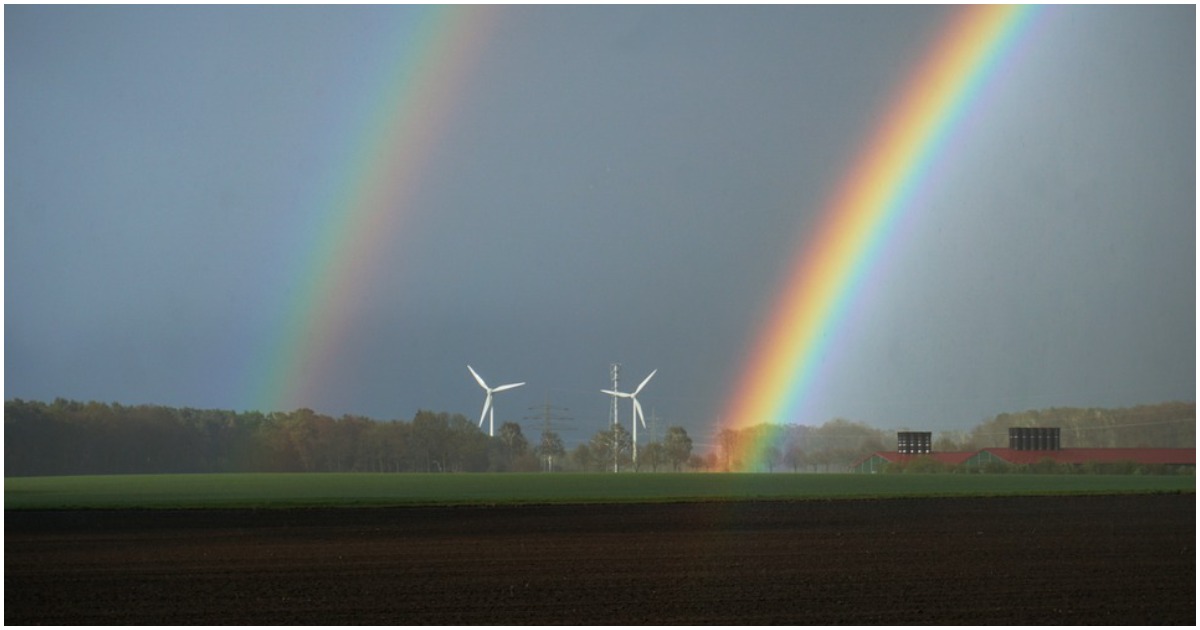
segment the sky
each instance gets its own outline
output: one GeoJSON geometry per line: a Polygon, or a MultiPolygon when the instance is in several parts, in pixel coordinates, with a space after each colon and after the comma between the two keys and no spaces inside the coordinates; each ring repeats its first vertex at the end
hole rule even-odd
{"type": "MultiPolygon", "coordinates": [[[[470,364],[492,385],[525,380],[527,386],[497,394],[496,422],[515,421],[536,436],[547,403],[567,444],[582,441],[609,423],[610,364],[619,362],[622,391],[658,370],[639,398],[661,437],[668,425],[682,425],[704,449],[799,246],[908,74],[943,26],[953,7],[526,6],[473,8],[432,29],[448,10],[417,7],[9,6],[4,8],[4,398],[68,399],[268,412],[308,407],[325,414],[408,420],[419,408],[478,417],[484,396],[466,368],[470,364]],[[382,196],[356,195],[376,181],[393,182],[382,196]],[[382,218],[337,237],[354,216],[382,218]]],[[[1063,6],[1039,11],[932,166],[918,199],[900,219],[836,330],[797,423],[815,425],[840,417],[885,429],[966,430],[1000,413],[1057,406],[1116,407],[1196,398],[1196,23],[1194,7],[1063,6]]]]}

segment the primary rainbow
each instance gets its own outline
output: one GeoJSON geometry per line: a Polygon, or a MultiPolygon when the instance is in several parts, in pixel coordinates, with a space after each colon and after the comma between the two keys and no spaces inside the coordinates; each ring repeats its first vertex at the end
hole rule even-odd
{"type": "Polygon", "coordinates": [[[389,36],[395,48],[382,58],[376,86],[363,94],[348,94],[343,98],[367,104],[346,114],[357,118],[346,156],[330,175],[326,189],[318,195],[317,221],[308,234],[312,244],[297,259],[298,286],[285,299],[283,324],[258,370],[251,406],[276,411],[311,404],[343,338],[378,274],[385,249],[413,212],[408,203],[418,187],[428,154],[434,147],[478,51],[488,19],[488,8],[446,6],[399,8],[389,36]]]}
{"type": "MultiPolygon", "coordinates": [[[[758,336],[716,429],[741,429],[760,424],[781,424],[798,421],[798,409],[810,390],[820,362],[836,335],[838,325],[879,255],[883,243],[947,141],[1030,21],[1033,9],[1010,6],[972,6],[956,10],[937,39],[888,105],[885,115],[857,155],[822,211],[818,226],[796,255],[762,333],[758,336]]],[[[752,439],[741,445],[737,457],[746,468],[755,468],[766,443],[752,439]]]]}

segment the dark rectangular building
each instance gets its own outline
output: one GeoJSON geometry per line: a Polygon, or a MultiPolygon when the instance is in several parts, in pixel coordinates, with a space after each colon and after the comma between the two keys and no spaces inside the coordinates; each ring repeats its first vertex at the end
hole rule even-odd
{"type": "Polygon", "coordinates": [[[932,432],[901,431],[897,433],[897,452],[903,454],[927,454],[932,452],[932,432]]]}
{"type": "Polygon", "coordinates": [[[1056,451],[1061,449],[1060,427],[1011,427],[1009,431],[1009,448],[1013,450],[1028,451],[1042,451],[1051,450],[1056,451]]]}

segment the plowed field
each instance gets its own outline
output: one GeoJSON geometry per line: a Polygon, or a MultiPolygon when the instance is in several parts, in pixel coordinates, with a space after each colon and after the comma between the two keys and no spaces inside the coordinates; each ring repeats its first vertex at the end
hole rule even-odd
{"type": "Polygon", "coordinates": [[[106,511],[8,511],[5,515],[5,624],[1002,624],[1194,624],[1196,620],[1195,494],[1165,495],[983,498],[391,509],[106,511]]]}

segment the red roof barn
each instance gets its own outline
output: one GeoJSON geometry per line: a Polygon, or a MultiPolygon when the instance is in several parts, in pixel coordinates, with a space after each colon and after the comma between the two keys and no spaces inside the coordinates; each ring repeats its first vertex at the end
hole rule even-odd
{"type": "Polygon", "coordinates": [[[1195,448],[1073,448],[1054,450],[1018,450],[1007,448],[986,448],[981,450],[966,462],[969,465],[980,465],[994,461],[999,461],[1009,464],[1024,465],[1035,464],[1046,459],[1059,463],[1077,465],[1088,463],[1112,463],[1131,462],[1139,464],[1195,465],[1195,448]]]}
{"type": "Polygon", "coordinates": [[[985,448],[975,452],[954,452],[918,454],[907,454],[895,452],[876,452],[857,461],[850,468],[852,472],[882,472],[888,464],[906,464],[921,458],[942,463],[948,466],[961,466],[978,468],[991,463],[998,463],[1010,465],[1033,465],[1048,459],[1057,463],[1071,465],[1132,463],[1146,465],[1195,466],[1195,448],[1075,448],[1052,450],[1019,450],[1007,448],[985,448]]]}
{"type": "Polygon", "coordinates": [[[961,465],[978,453],[974,452],[933,452],[921,454],[914,454],[878,451],[857,461],[849,467],[852,472],[881,472],[887,464],[907,464],[915,459],[933,460],[951,466],[961,465]]]}

